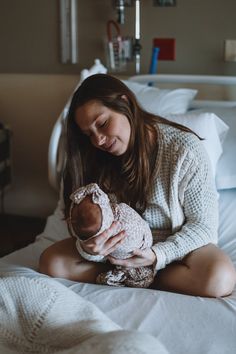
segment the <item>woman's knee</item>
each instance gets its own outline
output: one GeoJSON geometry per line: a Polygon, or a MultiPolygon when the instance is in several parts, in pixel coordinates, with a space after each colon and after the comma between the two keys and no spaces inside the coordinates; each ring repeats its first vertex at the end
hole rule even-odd
{"type": "Polygon", "coordinates": [[[217,260],[211,264],[208,268],[205,273],[203,284],[204,291],[206,296],[213,297],[223,297],[231,294],[234,289],[236,281],[236,272],[234,267],[230,260],[217,260]]]}
{"type": "Polygon", "coordinates": [[[41,255],[39,261],[39,272],[54,277],[63,277],[65,274],[65,270],[63,266],[63,261],[61,257],[52,251],[50,247],[44,251],[41,255]]]}
{"type": "Polygon", "coordinates": [[[55,243],[49,247],[41,254],[39,262],[39,271],[50,276],[54,277],[71,278],[71,272],[76,270],[77,272],[78,265],[81,261],[75,246],[75,242],[71,237],[66,239],[62,240],[55,243]]]}

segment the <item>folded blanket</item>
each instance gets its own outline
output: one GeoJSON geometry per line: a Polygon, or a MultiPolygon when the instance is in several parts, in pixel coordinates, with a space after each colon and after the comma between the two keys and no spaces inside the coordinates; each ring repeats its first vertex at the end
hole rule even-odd
{"type": "Polygon", "coordinates": [[[147,334],[134,331],[124,331],[104,314],[93,304],[85,300],[80,296],[51,278],[41,276],[33,277],[10,275],[8,274],[0,279],[0,353],[8,354],[25,353],[47,353],[108,354],[124,354],[128,353],[143,354],[166,354],[167,352],[163,346],[153,337],[147,334]]]}

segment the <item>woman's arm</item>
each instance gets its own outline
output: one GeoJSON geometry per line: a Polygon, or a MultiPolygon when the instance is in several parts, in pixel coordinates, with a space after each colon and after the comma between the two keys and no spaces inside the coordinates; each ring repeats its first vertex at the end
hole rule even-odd
{"type": "MultiPolygon", "coordinates": [[[[169,237],[163,242],[159,242],[150,249],[143,251],[136,250],[133,257],[126,260],[117,260],[109,256],[108,258],[112,264],[133,267],[149,265],[153,264],[156,270],[164,269],[169,264],[175,261],[181,260],[192,251],[210,243],[216,243],[217,238],[218,216],[218,209],[217,196],[212,175],[210,163],[203,147],[198,139],[194,137],[191,141],[191,153],[186,155],[187,161],[182,161],[182,170],[175,178],[181,175],[178,185],[178,192],[182,207],[185,219],[183,226],[179,230],[169,237]]],[[[170,217],[173,217],[173,213],[176,213],[177,207],[173,203],[170,217]]],[[[185,154],[189,150],[188,143],[185,149],[185,154]]],[[[172,188],[173,180],[170,184],[170,188],[172,188]]]]}
{"type": "Polygon", "coordinates": [[[166,241],[160,242],[152,247],[157,257],[156,270],[164,268],[173,261],[180,260],[189,253],[194,250],[210,243],[217,243],[218,213],[218,208],[217,195],[212,175],[211,167],[206,153],[199,140],[193,139],[193,144],[191,147],[191,153],[192,159],[186,172],[180,182],[178,187],[185,218],[185,222],[179,231],[175,232],[172,236],[168,237],[166,241]]]}

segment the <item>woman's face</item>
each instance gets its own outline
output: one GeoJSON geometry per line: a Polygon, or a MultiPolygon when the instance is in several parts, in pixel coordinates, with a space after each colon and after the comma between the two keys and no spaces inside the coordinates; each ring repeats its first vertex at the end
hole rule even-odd
{"type": "Polygon", "coordinates": [[[75,115],[75,119],[76,123],[82,132],[89,137],[92,144],[97,148],[110,153],[115,156],[119,156],[125,153],[127,150],[130,138],[131,130],[130,124],[127,117],[120,113],[114,111],[105,106],[97,100],[91,100],[80,107],[76,109],[75,115]]]}

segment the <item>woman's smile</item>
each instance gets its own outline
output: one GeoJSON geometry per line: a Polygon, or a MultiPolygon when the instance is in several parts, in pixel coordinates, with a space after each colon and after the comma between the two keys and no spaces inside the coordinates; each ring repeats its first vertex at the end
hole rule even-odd
{"type": "Polygon", "coordinates": [[[115,145],[115,139],[111,140],[113,141],[110,141],[107,143],[103,145],[102,144],[102,148],[105,148],[103,149],[109,152],[112,150],[115,145]]]}

